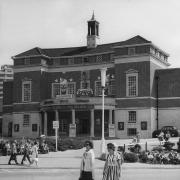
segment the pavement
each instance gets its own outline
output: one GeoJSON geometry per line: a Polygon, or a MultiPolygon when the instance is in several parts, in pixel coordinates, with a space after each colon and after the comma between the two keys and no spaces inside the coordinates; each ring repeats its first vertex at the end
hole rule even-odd
{"type": "MultiPolygon", "coordinates": [[[[51,152],[48,154],[39,154],[39,160],[37,168],[35,164],[30,166],[29,164],[30,163],[25,161],[25,165],[16,165],[12,160],[12,165],[8,165],[9,156],[1,156],[0,159],[0,170],[5,169],[67,169],[74,169],[78,170],[80,167],[81,157],[84,151],[84,149],[79,149],[81,150],[69,150],[62,152],[61,151],[57,152],[51,152]]],[[[124,169],[166,169],[180,169],[180,165],[173,165],[153,164],[147,164],[136,162],[138,163],[124,163],[122,167],[124,169]]],[[[102,161],[96,158],[95,163],[95,169],[103,169],[104,165],[104,161],[102,161]]],[[[17,158],[19,163],[20,163],[22,159],[22,155],[18,155],[17,158]]]]}

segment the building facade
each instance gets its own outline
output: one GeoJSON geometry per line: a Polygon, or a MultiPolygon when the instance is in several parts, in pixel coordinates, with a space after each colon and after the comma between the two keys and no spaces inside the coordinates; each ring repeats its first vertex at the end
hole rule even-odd
{"type": "Polygon", "coordinates": [[[14,61],[14,80],[6,83],[4,88],[3,123],[3,135],[8,135],[8,126],[12,123],[12,136],[17,137],[25,136],[36,137],[42,134],[49,136],[54,136],[53,121],[59,121],[59,128],[58,132],[60,136],[92,136],[101,136],[102,128],[102,99],[101,76],[100,70],[107,67],[106,77],[105,100],[104,104],[105,110],[105,120],[104,124],[105,136],[115,136],[121,138],[129,138],[140,132],[143,138],[152,137],[152,131],[164,125],[174,125],[180,128],[179,114],[180,106],[180,79],[178,74],[180,74],[180,69],[167,69],[169,65],[168,60],[168,54],[149,41],[140,36],[136,36],[125,41],[98,45],[99,31],[99,23],[93,15],[88,24],[87,46],[79,47],[48,49],[44,49],[37,47],[12,57],[14,61]]]}
{"type": "Polygon", "coordinates": [[[11,65],[2,65],[0,71],[0,136],[2,133],[2,114],[3,98],[3,83],[6,81],[12,80],[13,78],[13,66],[11,65]]]}

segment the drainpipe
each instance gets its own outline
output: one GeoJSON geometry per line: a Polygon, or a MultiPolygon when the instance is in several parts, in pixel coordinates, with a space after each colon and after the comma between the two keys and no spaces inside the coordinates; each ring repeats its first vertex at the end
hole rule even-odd
{"type": "Polygon", "coordinates": [[[158,131],[159,127],[159,78],[160,77],[156,76],[156,128],[158,131]]]}

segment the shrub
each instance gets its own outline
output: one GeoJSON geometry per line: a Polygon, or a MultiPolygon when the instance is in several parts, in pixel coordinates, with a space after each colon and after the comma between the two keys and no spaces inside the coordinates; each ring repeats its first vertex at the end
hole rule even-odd
{"type": "Polygon", "coordinates": [[[141,146],[139,144],[135,144],[134,146],[129,147],[130,152],[139,153],[141,149],[141,146]]]}
{"type": "MultiPolygon", "coordinates": [[[[58,151],[65,151],[69,149],[80,149],[84,147],[84,144],[85,140],[81,139],[77,139],[73,138],[71,139],[67,138],[63,138],[65,139],[58,139],[57,146],[58,151]]],[[[46,139],[47,145],[48,143],[49,151],[55,151],[55,148],[56,144],[55,139],[46,139]]]]}
{"type": "Polygon", "coordinates": [[[124,153],[124,161],[131,162],[137,162],[138,161],[138,157],[137,154],[131,152],[129,153],[124,153]]]}
{"type": "Polygon", "coordinates": [[[153,147],[152,151],[156,151],[161,152],[163,151],[163,148],[160,146],[157,146],[153,147]]]}
{"type": "Polygon", "coordinates": [[[148,157],[146,153],[146,151],[141,151],[143,152],[140,152],[139,156],[139,160],[144,163],[146,163],[148,161],[148,157]]]}
{"type": "Polygon", "coordinates": [[[176,144],[168,141],[166,142],[165,142],[163,146],[165,149],[165,150],[169,150],[168,151],[172,150],[172,147],[176,144]]]}

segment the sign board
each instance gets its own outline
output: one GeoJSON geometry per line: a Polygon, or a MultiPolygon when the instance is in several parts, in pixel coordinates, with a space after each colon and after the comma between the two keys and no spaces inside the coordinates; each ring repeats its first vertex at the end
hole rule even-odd
{"type": "Polygon", "coordinates": [[[59,121],[53,121],[53,129],[59,128],[59,121]]]}
{"type": "Polygon", "coordinates": [[[115,125],[113,124],[109,124],[109,137],[115,137],[115,125]]]}
{"type": "Polygon", "coordinates": [[[76,137],[76,124],[70,124],[69,129],[69,137],[76,137]]]}

